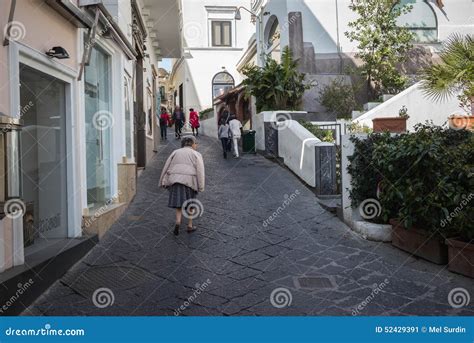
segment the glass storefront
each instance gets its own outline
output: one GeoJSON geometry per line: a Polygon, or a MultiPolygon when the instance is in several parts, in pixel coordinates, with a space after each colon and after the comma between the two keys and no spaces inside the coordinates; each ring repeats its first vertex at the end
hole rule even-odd
{"type": "Polygon", "coordinates": [[[129,80],[126,76],[124,79],[124,98],[125,120],[125,131],[126,151],[126,155],[130,160],[133,156],[132,147],[132,132],[131,107],[132,106],[131,99],[131,89],[129,80]]]}
{"type": "MultiPolygon", "coordinates": [[[[31,230],[26,231],[25,243],[31,244],[38,238],[62,238],[67,237],[68,218],[67,213],[67,164],[66,131],[66,103],[65,99],[66,87],[65,83],[49,75],[43,73],[24,64],[20,64],[20,111],[24,126],[21,135],[21,154],[22,168],[21,173],[22,185],[21,190],[23,199],[25,203],[31,230]]],[[[9,185],[13,188],[19,189],[19,185],[9,185]]]]}
{"type": "Polygon", "coordinates": [[[89,209],[93,210],[105,204],[107,200],[111,198],[111,132],[113,125],[113,116],[111,112],[110,56],[98,48],[94,48],[92,51],[89,65],[85,69],[85,113],[86,135],[86,157],[87,179],[87,201],[89,209]]]}

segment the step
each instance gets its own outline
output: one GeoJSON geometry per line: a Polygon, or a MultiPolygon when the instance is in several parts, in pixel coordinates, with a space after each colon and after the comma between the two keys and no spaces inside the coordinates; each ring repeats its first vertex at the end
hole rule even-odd
{"type": "Polygon", "coordinates": [[[67,271],[91,250],[98,243],[98,237],[96,235],[79,238],[61,239],[49,240],[44,244],[43,249],[34,251],[26,256],[24,265],[18,266],[8,270],[0,274],[0,307],[0,316],[5,315],[18,315],[30,305],[42,294],[57,280],[61,278],[67,271]]]}
{"type": "Polygon", "coordinates": [[[96,209],[92,212],[87,215],[83,215],[82,229],[85,234],[92,235],[98,235],[100,240],[113,224],[123,213],[127,207],[128,203],[112,203],[114,204],[105,205],[101,207],[96,209]]]}

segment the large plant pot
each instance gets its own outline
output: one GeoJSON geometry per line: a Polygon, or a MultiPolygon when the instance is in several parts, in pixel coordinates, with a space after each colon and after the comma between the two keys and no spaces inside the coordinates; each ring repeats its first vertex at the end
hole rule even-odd
{"type": "Polygon", "coordinates": [[[453,115],[448,118],[449,123],[449,127],[455,129],[467,129],[473,131],[474,129],[474,117],[473,115],[469,116],[459,115],[453,115]]]}
{"type": "Polygon", "coordinates": [[[406,229],[397,219],[391,219],[390,222],[393,228],[392,241],[392,245],[400,249],[437,264],[448,264],[448,248],[438,236],[434,235],[427,231],[419,228],[414,228],[406,229]]]}
{"type": "Polygon", "coordinates": [[[453,272],[467,276],[474,279],[474,241],[467,242],[456,239],[447,239],[446,243],[448,246],[448,254],[449,256],[448,269],[453,272]]]}
{"type": "Polygon", "coordinates": [[[371,121],[373,121],[373,132],[382,132],[387,131],[393,133],[402,133],[407,131],[406,128],[407,127],[406,123],[408,118],[404,117],[387,117],[385,118],[375,118],[371,121]]]}

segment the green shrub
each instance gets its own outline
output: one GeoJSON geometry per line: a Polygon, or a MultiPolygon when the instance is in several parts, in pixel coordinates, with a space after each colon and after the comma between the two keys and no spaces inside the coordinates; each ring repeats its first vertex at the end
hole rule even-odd
{"type": "Polygon", "coordinates": [[[357,105],[354,94],[354,91],[351,85],[345,84],[344,79],[338,78],[333,80],[327,85],[323,86],[319,93],[319,100],[322,105],[331,113],[336,114],[337,118],[351,118],[352,112],[356,107],[357,105]]]}
{"type": "Polygon", "coordinates": [[[322,141],[325,142],[329,142],[334,143],[335,139],[334,138],[334,130],[328,129],[322,129],[318,127],[318,126],[304,120],[300,120],[299,123],[309,131],[316,137],[322,141]]]}
{"type": "Polygon", "coordinates": [[[283,49],[281,63],[276,62],[271,56],[267,56],[264,68],[253,65],[243,68],[243,73],[246,77],[242,83],[245,87],[245,93],[247,97],[255,95],[256,101],[257,112],[269,110],[296,110],[300,109],[303,95],[306,90],[311,88],[314,84],[305,82],[305,74],[298,71],[298,61],[293,59],[292,54],[288,46],[283,49]]]}
{"type": "Polygon", "coordinates": [[[370,135],[366,141],[353,137],[352,140],[355,144],[355,151],[350,160],[348,171],[352,178],[351,200],[354,207],[358,206],[364,199],[378,198],[382,208],[380,219],[385,222],[392,218],[398,218],[408,229],[414,226],[426,229],[446,237],[459,235],[466,240],[474,239],[474,133],[466,130],[452,130],[430,125],[417,125],[414,133],[391,136],[387,133],[370,135]]]}

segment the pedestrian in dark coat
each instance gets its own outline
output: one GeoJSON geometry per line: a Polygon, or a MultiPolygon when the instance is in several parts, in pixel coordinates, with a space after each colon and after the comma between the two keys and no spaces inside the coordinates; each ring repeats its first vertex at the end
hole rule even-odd
{"type": "Polygon", "coordinates": [[[175,137],[180,140],[182,132],[182,128],[184,124],[185,117],[184,114],[181,109],[180,106],[176,106],[176,107],[173,113],[172,118],[174,122],[175,128],[175,137]]]}

